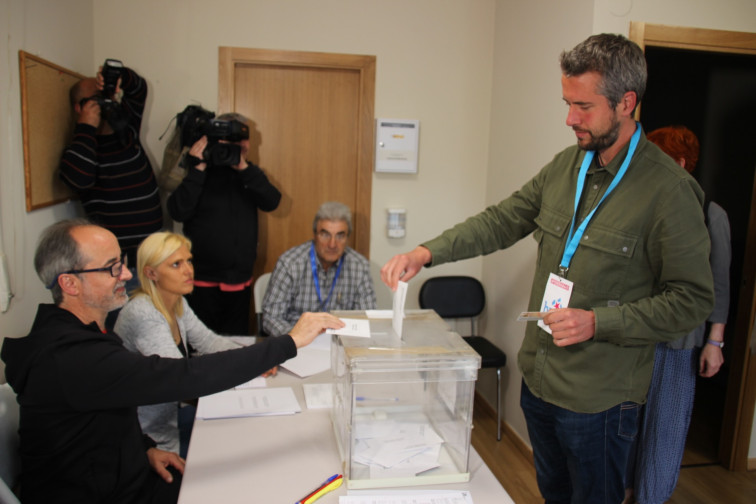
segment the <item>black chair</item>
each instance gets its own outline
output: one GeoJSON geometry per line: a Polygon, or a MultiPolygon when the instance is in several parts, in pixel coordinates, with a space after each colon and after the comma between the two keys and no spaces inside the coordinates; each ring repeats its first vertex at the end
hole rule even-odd
{"type": "Polygon", "coordinates": [[[470,318],[471,326],[471,335],[462,338],[481,356],[481,368],[496,368],[497,374],[497,396],[496,400],[497,414],[497,440],[501,440],[501,368],[506,365],[506,354],[499,348],[484,337],[476,335],[475,325],[477,318],[485,307],[485,294],[482,284],[475,278],[464,276],[443,276],[427,279],[421,287],[419,295],[419,303],[421,308],[433,309],[441,317],[446,319],[457,318],[470,318]]]}

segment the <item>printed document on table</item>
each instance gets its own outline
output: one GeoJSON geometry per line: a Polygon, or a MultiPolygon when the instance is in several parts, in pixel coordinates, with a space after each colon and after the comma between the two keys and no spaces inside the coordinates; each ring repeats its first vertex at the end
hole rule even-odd
{"type": "Polygon", "coordinates": [[[275,415],[288,415],[301,412],[301,408],[292,389],[288,387],[280,387],[278,388],[262,388],[238,390],[232,389],[200,398],[196,414],[197,417],[205,420],[212,419],[275,415]]]}

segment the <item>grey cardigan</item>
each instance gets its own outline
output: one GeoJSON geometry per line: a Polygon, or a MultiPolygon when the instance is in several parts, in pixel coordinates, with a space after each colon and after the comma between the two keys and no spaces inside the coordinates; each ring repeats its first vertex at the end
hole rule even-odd
{"type": "MultiPolygon", "coordinates": [[[[730,226],[726,211],[720,206],[712,201],[708,208],[708,229],[711,241],[711,248],[710,263],[712,271],[714,284],[715,302],[714,308],[707,321],[711,323],[726,323],[728,318],[730,294],[730,275],[731,249],[730,226]]],[[[668,348],[675,349],[690,349],[702,346],[708,336],[706,332],[706,323],[699,326],[686,336],[667,344],[668,348]]]]}
{"type": "MultiPolygon", "coordinates": [[[[156,308],[147,295],[138,295],[129,301],[119,314],[114,330],[121,338],[128,350],[146,355],[158,355],[162,357],[184,358],[174,341],[168,322],[156,308]]],[[[178,402],[172,402],[138,407],[138,417],[143,432],[152,438],[160,449],[179,453],[178,414],[178,402]]],[[[177,319],[182,340],[185,350],[187,342],[200,353],[212,353],[237,348],[241,346],[228,338],[217,335],[205,326],[182,297],[183,315],[177,319]]]]}

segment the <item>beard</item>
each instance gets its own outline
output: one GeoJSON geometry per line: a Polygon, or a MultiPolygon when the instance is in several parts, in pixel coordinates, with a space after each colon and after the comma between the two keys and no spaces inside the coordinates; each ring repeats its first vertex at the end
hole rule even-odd
{"type": "Polygon", "coordinates": [[[120,308],[124,306],[128,300],[128,294],[125,288],[125,282],[118,281],[113,289],[109,294],[104,296],[100,294],[88,291],[84,295],[85,303],[89,306],[103,311],[107,313],[120,308]]]}
{"type": "Polygon", "coordinates": [[[581,144],[581,140],[578,139],[578,146],[583,150],[600,152],[612,146],[617,140],[619,136],[620,126],[619,120],[614,116],[610,125],[604,132],[596,132],[587,130],[572,128],[576,131],[585,132],[589,133],[590,137],[581,144]]]}

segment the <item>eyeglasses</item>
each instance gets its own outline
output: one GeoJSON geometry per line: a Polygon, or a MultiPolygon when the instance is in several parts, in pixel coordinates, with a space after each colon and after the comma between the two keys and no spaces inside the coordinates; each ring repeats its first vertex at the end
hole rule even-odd
{"type": "Polygon", "coordinates": [[[348,236],[348,232],[339,232],[334,235],[327,231],[323,230],[317,232],[317,236],[320,241],[325,243],[330,242],[334,237],[337,242],[344,242],[348,236]]]}
{"type": "Polygon", "coordinates": [[[58,274],[54,279],[47,287],[47,289],[52,289],[57,282],[60,276],[66,274],[78,274],[96,272],[109,272],[112,277],[117,278],[121,276],[124,267],[128,267],[128,259],[125,251],[121,256],[120,260],[108,266],[97,268],[78,270],[69,270],[58,274]]]}

